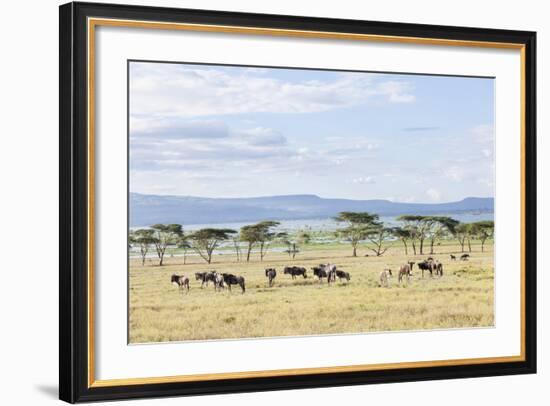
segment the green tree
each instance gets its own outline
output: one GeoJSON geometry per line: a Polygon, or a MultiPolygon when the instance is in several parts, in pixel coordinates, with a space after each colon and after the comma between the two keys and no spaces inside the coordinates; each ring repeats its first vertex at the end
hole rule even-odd
{"type": "Polygon", "coordinates": [[[188,235],[188,239],[192,248],[209,264],[211,263],[213,251],[219,246],[220,242],[230,239],[232,235],[238,233],[234,230],[230,229],[203,228],[188,235]]]}
{"type": "Polygon", "coordinates": [[[382,247],[386,242],[390,236],[392,236],[392,228],[383,227],[382,225],[374,225],[367,229],[366,237],[374,246],[374,248],[370,248],[377,256],[381,256],[386,252],[389,247],[382,247]]]}
{"type": "Polygon", "coordinates": [[[272,240],[276,238],[284,238],[285,233],[277,233],[272,229],[276,227],[281,224],[276,221],[263,221],[255,225],[259,232],[258,233],[259,240],[258,241],[260,248],[260,259],[262,262],[264,257],[267,253],[267,249],[272,240]]]}
{"type": "Polygon", "coordinates": [[[309,233],[301,229],[292,239],[287,233],[279,233],[278,238],[281,238],[284,243],[287,247],[286,251],[292,259],[295,259],[296,254],[300,253],[299,245],[303,244],[304,245],[310,243],[311,237],[309,233]]]}
{"type": "Polygon", "coordinates": [[[163,261],[166,250],[169,244],[177,244],[178,239],[182,236],[183,233],[182,226],[178,224],[156,224],[150,227],[153,231],[154,239],[154,244],[159,260],[159,266],[163,266],[163,261]]]}
{"type": "Polygon", "coordinates": [[[468,241],[469,249],[471,253],[471,247],[470,240],[472,228],[470,223],[459,223],[454,229],[454,235],[457,239],[461,247],[461,252],[465,252],[465,245],[468,241]]]}
{"type": "Polygon", "coordinates": [[[187,238],[187,236],[182,233],[177,242],[177,247],[181,249],[183,249],[184,253],[183,255],[184,265],[186,264],[187,251],[191,248],[191,244],[189,242],[187,238]]]}
{"type": "Polygon", "coordinates": [[[298,248],[297,244],[294,240],[286,239],[283,241],[287,247],[286,251],[290,257],[293,259],[295,258],[296,254],[300,252],[299,248],[298,248]]]}
{"type": "Polygon", "coordinates": [[[142,263],[142,266],[144,266],[146,257],[148,252],[151,245],[155,243],[154,230],[150,229],[140,229],[130,232],[129,239],[130,243],[139,246],[142,263]]]}
{"type": "Polygon", "coordinates": [[[430,241],[430,254],[434,254],[434,245],[436,241],[441,239],[448,233],[454,233],[454,229],[459,223],[458,221],[450,217],[442,216],[431,216],[425,218],[429,223],[430,227],[428,233],[430,241]]]}
{"type": "Polygon", "coordinates": [[[398,221],[402,221],[404,224],[404,228],[410,231],[412,239],[412,243],[415,256],[416,254],[416,241],[420,242],[419,243],[419,252],[421,256],[423,253],[424,242],[433,223],[431,218],[425,216],[415,215],[404,215],[397,218],[398,221]]]}
{"type": "Polygon", "coordinates": [[[346,223],[347,227],[340,229],[337,233],[342,236],[351,243],[353,250],[352,254],[355,258],[357,255],[357,247],[360,241],[365,240],[372,227],[382,224],[378,222],[379,217],[377,214],[373,214],[366,212],[342,212],[334,219],[339,222],[346,223]]]}
{"type": "Polygon", "coordinates": [[[241,260],[241,256],[240,237],[238,236],[236,236],[231,238],[235,251],[237,262],[240,262],[241,260]]]}
{"type": "Polygon", "coordinates": [[[487,239],[492,238],[494,234],[494,221],[481,221],[475,222],[470,224],[471,230],[471,234],[477,237],[481,242],[481,251],[484,252],[484,245],[487,239]]]}
{"type": "Polygon", "coordinates": [[[267,249],[270,243],[273,239],[285,235],[282,233],[275,233],[272,229],[280,224],[278,221],[263,221],[256,224],[243,226],[240,231],[240,240],[247,243],[247,262],[249,262],[252,249],[255,244],[259,245],[260,251],[260,258],[262,261],[267,252],[267,249]]]}
{"type": "Polygon", "coordinates": [[[258,242],[260,237],[258,228],[254,225],[246,225],[241,228],[239,236],[240,241],[247,242],[247,248],[246,261],[249,262],[252,249],[254,245],[258,242]]]}
{"type": "Polygon", "coordinates": [[[391,230],[392,234],[402,242],[404,246],[405,251],[405,255],[408,255],[408,247],[407,242],[412,239],[412,234],[410,230],[403,227],[393,227],[391,230]]]}

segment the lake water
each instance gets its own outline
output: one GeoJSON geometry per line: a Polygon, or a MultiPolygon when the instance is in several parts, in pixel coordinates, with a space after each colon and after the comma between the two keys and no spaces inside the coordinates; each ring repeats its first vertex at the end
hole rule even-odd
{"type": "MultiPolygon", "coordinates": [[[[320,231],[329,232],[333,231],[344,226],[331,218],[316,219],[281,220],[279,226],[274,230],[278,232],[285,232],[292,233],[301,230],[312,232],[316,232],[320,231]]],[[[187,233],[204,228],[226,228],[238,231],[245,225],[254,224],[254,220],[249,222],[241,222],[209,224],[197,224],[183,225],[183,229],[187,233]]],[[[486,220],[494,220],[494,213],[490,212],[476,213],[458,213],[440,214],[451,217],[461,222],[468,223],[486,220]]],[[[338,242],[345,244],[349,243],[339,240],[332,236],[316,236],[311,241],[320,244],[326,244],[338,242]]],[[[215,255],[226,254],[232,250],[233,242],[226,241],[219,244],[219,248],[214,251],[215,255]]],[[[394,216],[383,216],[379,219],[387,226],[392,226],[400,224],[394,216]]],[[[134,258],[139,257],[139,247],[134,247],[130,249],[130,256],[134,258]]],[[[278,251],[283,252],[286,248],[281,247],[270,247],[268,251],[273,252],[278,251]]],[[[151,258],[157,257],[153,249],[146,257],[151,258]]],[[[193,256],[197,255],[190,249],[187,255],[193,256]]],[[[240,243],[241,248],[244,249],[246,244],[240,243]]],[[[144,227],[130,227],[131,230],[144,227]]],[[[172,254],[175,256],[181,256],[181,254],[172,254]]],[[[251,252],[256,253],[257,249],[251,252]]]]}

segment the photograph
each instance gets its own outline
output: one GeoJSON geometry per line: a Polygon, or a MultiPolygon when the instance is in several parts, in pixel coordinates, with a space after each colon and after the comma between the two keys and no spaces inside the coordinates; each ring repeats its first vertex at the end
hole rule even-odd
{"type": "Polygon", "coordinates": [[[450,329],[495,328],[494,212],[495,208],[495,77],[414,74],[405,72],[339,71],[319,68],[249,66],[143,60],[128,60],[128,269],[115,272],[128,272],[128,344],[402,332],[450,329]]]}

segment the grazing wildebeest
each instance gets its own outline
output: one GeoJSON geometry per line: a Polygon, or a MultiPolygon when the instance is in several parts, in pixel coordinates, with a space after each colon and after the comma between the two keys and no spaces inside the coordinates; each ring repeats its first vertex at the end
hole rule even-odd
{"type": "Polygon", "coordinates": [[[441,277],[442,275],[443,277],[443,267],[442,263],[437,260],[435,262],[434,260],[435,270],[435,274],[441,277]]]}
{"type": "Polygon", "coordinates": [[[302,267],[294,266],[285,266],[283,270],[284,275],[285,274],[289,274],[293,277],[291,278],[294,279],[299,275],[303,276],[303,278],[307,278],[306,272],[306,268],[302,267]]]}
{"type": "Polygon", "coordinates": [[[314,277],[315,276],[320,280],[318,281],[322,281],[322,277],[323,278],[327,277],[327,273],[325,269],[321,267],[317,266],[318,267],[314,267],[310,268],[313,270],[314,277]]]}
{"type": "Polygon", "coordinates": [[[214,283],[215,285],[216,277],[216,272],[214,271],[210,271],[208,272],[201,272],[195,273],[195,276],[196,280],[200,280],[201,282],[201,288],[203,288],[204,284],[208,285],[210,281],[214,283]]]}
{"type": "Polygon", "coordinates": [[[335,270],[336,276],[340,279],[338,280],[342,281],[342,279],[346,279],[349,283],[351,277],[350,276],[349,272],[347,272],[339,270],[335,270]]]}
{"type": "Polygon", "coordinates": [[[207,272],[198,272],[196,273],[195,274],[195,279],[198,280],[203,281],[205,276],[207,272]]]}
{"type": "Polygon", "coordinates": [[[450,254],[450,259],[452,260],[456,260],[456,256],[452,254],[450,254]]]}
{"type": "Polygon", "coordinates": [[[237,276],[233,274],[224,273],[222,274],[224,283],[228,288],[230,292],[231,290],[231,285],[238,285],[241,287],[243,295],[245,292],[245,281],[244,277],[240,276],[237,276]]]}
{"type": "Polygon", "coordinates": [[[336,265],[332,264],[328,263],[330,264],[319,264],[319,267],[325,270],[327,274],[327,279],[328,283],[335,282],[336,278],[336,274],[337,270],[336,265]]]}
{"type": "Polygon", "coordinates": [[[433,275],[433,271],[435,270],[435,265],[433,261],[424,260],[426,261],[422,261],[417,264],[419,269],[422,270],[422,277],[424,277],[424,272],[425,270],[429,271],[431,276],[433,275]]]}
{"type": "Polygon", "coordinates": [[[379,286],[382,287],[388,287],[390,286],[389,281],[392,276],[392,272],[391,269],[385,269],[380,273],[379,278],[379,286]]]}
{"type": "MultiPolygon", "coordinates": [[[[404,277],[406,277],[408,283],[410,280],[411,275],[412,277],[412,268],[411,262],[408,262],[408,263],[401,266],[399,270],[398,277],[398,283],[401,283],[404,277]]],[[[412,262],[413,265],[415,263],[413,262],[412,262]]]]}
{"type": "Polygon", "coordinates": [[[226,287],[224,286],[226,285],[224,279],[223,274],[219,274],[215,272],[214,273],[214,285],[215,291],[218,291],[226,287]]]}
{"type": "Polygon", "coordinates": [[[189,279],[187,276],[183,275],[179,275],[173,274],[171,277],[171,283],[177,285],[180,291],[183,292],[183,289],[186,288],[188,292],[189,290],[189,279]]]}
{"type": "Polygon", "coordinates": [[[466,253],[461,255],[460,260],[465,261],[469,259],[470,255],[466,253]]]}
{"type": "Polygon", "coordinates": [[[266,269],[265,270],[265,275],[268,279],[269,285],[271,287],[276,276],[276,269],[274,268],[268,268],[266,269]]]}
{"type": "Polygon", "coordinates": [[[211,271],[209,272],[199,272],[195,273],[195,279],[199,281],[201,281],[201,290],[206,282],[206,286],[208,286],[208,282],[210,282],[214,283],[214,290],[216,287],[216,271],[211,271]]]}

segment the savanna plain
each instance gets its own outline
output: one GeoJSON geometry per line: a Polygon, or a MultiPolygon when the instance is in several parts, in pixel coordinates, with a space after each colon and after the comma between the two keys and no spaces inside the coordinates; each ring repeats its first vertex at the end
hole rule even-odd
{"type": "Polygon", "coordinates": [[[162,267],[152,258],[146,260],[144,266],[138,258],[130,258],[129,275],[129,343],[135,343],[312,335],[457,328],[488,327],[494,325],[494,288],[493,243],[486,243],[482,253],[479,244],[473,244],[469,261],[458,260],[461,254],[460,245],[449,241],[442,241],[433,254],[415,255],[405,253],[402,246],[396,243],[381,256],[366,256],[368,250],[358,247],[358,255],[354,257],[350,246],[345,244],[325,244],[305,246],[293,260],[286,252],[269,252],[261,262],[258,255],[252,255],[249,262],[239,260],[229,251],[215,254],[210,265],[197,256],[188,255],[185,262],[180,255],[167,255],[162,267]],[[202,287],[200,281],[195,280],[194,273],[213,270],[244,276],[247,290],[243,295],[238,285],[217,291],[211,283],[202,287]],[[440,261],[444,268],[443,277],[422,274],[415,264],[410,281],[397,282],[398,268],[408,261],[420,262],[429,256],[440,261]],[[351,279],[329,284],[314,277],[311,267],[330,262],[351,275],[351,279]],[[185,275],[190,278],[190,291],[181,291],[170,282],[171,274],[185,275]],[[293,278],[283,273],[283,267],[292,265],[307,267],[307,278],[293,278]],[[389,267],[393,272],[389,287],[380,287],[379,273],[389,267]],[[276,268],[277,274],[273,286],[269,286],[265,273],[265,268],[276,268]],[[450,260],[450,254],[456,255],[457,260],[450,260]]]}

